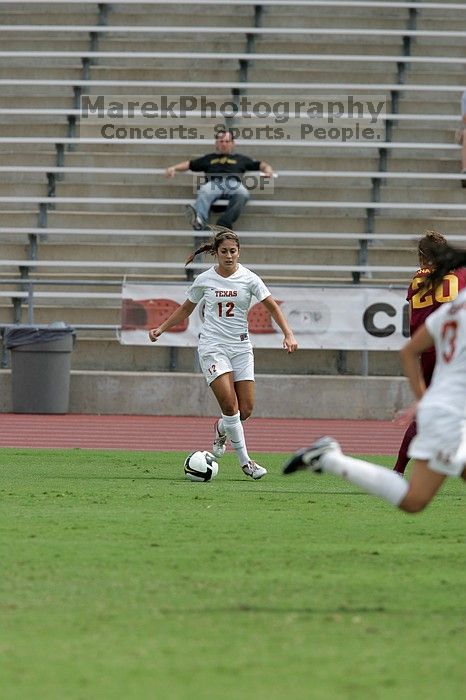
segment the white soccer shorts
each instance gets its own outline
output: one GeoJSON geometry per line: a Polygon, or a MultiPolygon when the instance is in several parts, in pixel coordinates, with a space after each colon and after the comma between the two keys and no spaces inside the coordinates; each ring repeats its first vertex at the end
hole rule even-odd
{"type": "Polygon", "coordinates": [[[206,350],[199,348],[198,352],[201,369],[208,385],[221,375],[228,372],[233,372],[233,381],[243,381],[247,380],[254,381],[254,357],[252,349],[231,351],[227,348],[221,347],[211,347],[206,350]]]}
{"type": "Polygon", "coordinates": [[[416,417],[417,427],[417,434],[411,443],[408,452],[409,457],[428,461],[431,470],[447,476],[460,476],[466,463],[466,421],[464,416],[445,409],[439,406],[419,406],[416,417]]]}

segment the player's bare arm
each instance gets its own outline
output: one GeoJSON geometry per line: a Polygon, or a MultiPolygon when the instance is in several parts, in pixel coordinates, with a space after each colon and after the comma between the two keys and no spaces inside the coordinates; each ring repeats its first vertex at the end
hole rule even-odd
{"type": "Polygon", "coordinates": [[[158,328],[152,329],[149,332],[149,339],[155,343],[162,333],[186,319],[192,313],[196,306],[197,305],[188,300],[186,300],[183,304],[170,315],[158,328]]]}
{"type": "Polygon", "coordinates": [[[272,296],[265,298],[262,302],[284,334],[283,346],[290,354],[298,349],[298,345],[290,328],[279,306],[272,296]]]}
{"type": "Polygon", "coordinates": [[[433,339],[429,333],[425,325],[423,325],[417,330],[412,338],[405,345],[400,352],[400,356],[403,369],[405,375],[408,379],[413,393],[417,400],[421,399],[426,389],[425,381],[419,369],[419,356],[426,350],[433,345],[433,339]]]}

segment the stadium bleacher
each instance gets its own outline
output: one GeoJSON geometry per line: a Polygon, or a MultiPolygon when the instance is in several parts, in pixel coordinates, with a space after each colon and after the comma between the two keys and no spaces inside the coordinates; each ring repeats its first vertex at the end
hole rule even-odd
{"type": "MultiPolygon", "coordinates": [[[[452,2],[300,1],[259,3],[247,0],[225,5],[206,0],[173,4],[157,2],[62,2],[1,3],[0,12],[2,31],[0,81],[0,241],[0,323],[64,320],[80,328],[72,366],[83,371],[102,367],[102,350],[107,351],[108,369],[129,370],[168,369],[174,358],[167,352],[151,353],[150,348],[119,346],[113,330],[119,325],[121,279],[152,281],[185,281],[183,262],[193,246],[193,236],[183,216],[183,204],[193,200],[193,180],[184,174],[169,182],[162,175],[168,164],[204,153],[216,121],[194,111],[189,122],[204,131],[205,139],[172,138],[149,142],[128,142],[81,135],[79,100],[83,94],[117,96],[171,94],[207,95],[218,101],[229,101],[245,94],[271,99],[310,94],[327,98],[350,94],[382,97],[386,102],[379,141],[302,140],[300,119],[290,115],[288,140],[238,138],[238,150],[271,162],[278,175],[273,192],[254,195],[238,223],[245,261],[271,283],[405,286],[417,262],[414,241],[425,228],[437,228],[459,243],[466,242],[466,201],[459,171],[460,151],[454,140],[465,73],[466,5],[452,2]]],[[[293,366],[294,373],[334,374],[338,372],[400,375],[394,353],[371,353],[363,362],[358,354],[306,350],[293,366]]],[[[258,372],[282,372],[281,354],[274,351],[258,351],[258,372]]],[[[179,349],[176,368],[189,372],[194,366],[192,349],[179,349]]],[[[274,122],[248,116],[228,122],[241,130],[274,122]]]]}

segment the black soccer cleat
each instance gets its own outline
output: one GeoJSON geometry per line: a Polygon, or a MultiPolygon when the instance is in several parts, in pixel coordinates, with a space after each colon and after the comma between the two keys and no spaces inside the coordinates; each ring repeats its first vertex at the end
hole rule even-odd
{"type": "Polygon", "coordinates": [[[322,468],[320,465],[320,459],[323,454],[330,450],[336,450],[340,451],[340,447],[337,441],[330,437],[326,436],[318,439],[308,448],[302,448],[295,453],[284,465],[282,471],[284,475],[291,474],[299,470],[307,469],[316,473],[322,473],[322,468]]]}

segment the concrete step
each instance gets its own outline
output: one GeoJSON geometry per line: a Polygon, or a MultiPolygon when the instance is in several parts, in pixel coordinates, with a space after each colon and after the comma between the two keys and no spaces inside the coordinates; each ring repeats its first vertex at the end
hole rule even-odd
{"type": "MultiPolygon", "coordinates": [[[[132,262],[156,261],[161,262],[179,262],[183,264],[192,250],[192,244],[185,244],[174,242],[172,246],[159,244],[157,240],[146,239],[143,243],[136,245],[130,240],[125,244],[121,239],[115,244],[103,243],[99,244],[82,238],[77,239],[74,244],[69,237],[66,243],[58,243],[52,235],[48,240],[39,244],[40,258],[47,260],[69,260],[78,261],[82,260],[132,262]]],[[[122,274],[111,270],[112,275],[118,275],[122,274]]]]}
{"type": "MultiPolygon", "coordinates": [[[[5,32],[2,38],[2,51],[89,51],[90,43],[89,35],[84,33],[61,35],[58,32],[53,34],[40,32],[8,33],[5,32]]],[[[7,23],[2,16],[2,25],[7,23]]],[[[27,16],[24,23],[29,24],[27,16]]]]}
{"type": "Polygon", "coordinates": [[[375,222],[375,236],[378,233],[400,233],[419,238],[426,229],[435,229],[447,235],[464,235],[466,221],[466,217],[462,216],[449,217],[444,215],[436,215],[414,218],[397,215],[376,217],[375,222]]]}
{"type": "MultiPolygon", "coordinates": [[[[11,242],[6,242],[3,236],[0,235],[1,247],[1,255],[3,259],[24,259],[28,257],[27,244],[18,242],[17,243],[11,242]]],[[[0,273],[0,277],[4,276],[5,271],[1,269],[0,273]]]]}
{"type": "MultiPolygon", "coordinates": [[[[464,65],[456,70],[432,70],[431,72],[427,66],[422,69],[418,67],[414,70],[409,71],[406,75],[406,85],[419,85],[417,84],[428,85],[434,85],[445,86],[450,85],[455,86],[459,84],[461,85],[464,79],[464,65]]],[[[430,93],[422,93],[426,95],[430,93]]]]}
{"type": "Polygon", "coordinates": [[[62,25],[66,28],[66,25],[96,25],[98,17],[97,7],[95,9],[89,4],[84,4],[84,10],[80,13],[76,4],[71,4],[67,9],[66,5],[60,5],[60,8],[53,4],[48,4],[48,9],[45,8],[47,3],[33,5],[28,7],[27,3],[21,3],[15,6],[11,6],[9,2],[8,7],[2,9],[2,24],[9,25],[22,25],[26,24],[35,25],[48,25],[52,23],[50,18],[53,18],[53,24],[62,25]]]}
{"type": "Polygon", "coordinates": [[[422,157],[406,159],[402,157],[390,157],[388,170],[398,172],[429,172],[448,173],[457,172],[456,162],[456,158],[454,154],[450,157],[444,156],[438,157],[433,161],[430,153],[428,159],[422,157]]]}
{"type": "MultiPolygon", "coordinates": [[[[39,243],[39,259],[77,261],[83,260],[125,262],[125,263],[151,261],[180,263],[182,265],[193,249],[193,242],[186,244],[174,242],[170,245],[162,245],[157,241],[146,240],[136,246],[130,240],[125,246],[120,240],[117,244],[88,242],[83,239],[78,239],[75,244],[55,242],[54,237],[50,237],[47,241],[39,243]]],[[[352,264],[357,262],[357,242],[343,244],[331,244],[317,245],[311,242],[300,241],[300,246],[290,243],[284,244],[268,241],[266,245],[262,242],[254,245],[249,243],[249,238],[242,241],[242,259],[245,265],[255,263],[275,263],[279,261],[284,264],[352,264]]],[[[28,256],[24,246],[9,244],[7,257],[14,259],[16,254],[22,259],[28,256]]],[[[120,273],[110,270],[110,274],[118,276],[120,273]]],[[[209,262],[211,258],[207,257],[205,261],[209,262]]]]}
{"type": "Polygon", "coordinates": [[[417,38],[415,42],[412,43],[412,56],[430,56],[443,57],[447,56],[460,58],[464,58],[464,44],[451,44],[446,41],[444,45],[440,44],[432,45],[430,36],[429,38],[417,38]]]}
{"type": "Polygon", "coordinates": [[[254,8],[250,6],[236,6],[233,13],[231,7],[211,6],[207,8],[201,5],[179,6],[174,13],[173,6],[158,8],[154,6],[146,6],[146,12],[142,13],[133,12],[131,8],[123,8],[118,12],[111,14],[111,26],[144,26],[149,27],[158,26],[203,27],[226,27],[249,27],[253,26],[254,8]]]}
{"type": "MultiPolygon", "coordinates": [[[[340,149],[328,149],[324,155],[312,149],[303,149],[297,154],[291,153],[289,148],[286,152],[276,153],[276,148],[267,150],[265,157],[277,171],[284,170],[373,170],[378,171],[378,154],[370,151],[360,156],[352,154],[350,158],[340,149]]],[[[82,151],[81,147],[73,152],[67,152],[65,156],[65,165],[72,167],[118,167],[165,168],[177,161],[175,155],[167,149],[154,157],[152,150],[148,153],[138,153],[136,149],[131,152],[122,154],[116,149],[102,153],[99,145],[93,153],[82,151]]],[[[186,183],[191,181],[192,173],[186,175],[178,174],[174,182],[186,183]]],[[[191,158],[191,147],[187,146],[184,150],[184,154],[179,154],[179,160],[191,158]]],[[[249,154],[250,149],[246,147],[240,151],[249,154]]],[[[150,178],[158,176],[145,176],[150,178]]],[[[209,150],[206,145],[205,151],[209,150]]]]}
{"type": "Polygon", "coordinates": [[[231,52],[242,52],[246,50],[246,41],[244,36],[234,34],[206,35],[196,34],[190,36],[189,41],[175,34],[171,35],[151,37],[143,36],[115,35],[103,35],[99,37],[99,51],[119,51],[130,52],[167,51],[172,52],[189,51],[216,52],[220,53],[231,52]]]}
{"type": "MultiPolygon", "coordinates": [[[[10,150],[9,152],[0,152],[0,166],[23,166],[54,166],[56,163],[56,156],[55,151],[45,151],[26,153],[23,152],[19,153],[10,150]]],[[[5,178],[5,173],[1,173],[1,178],[5,178]]],[[[14,146],[10,145],[10,149],[14,148],[14,146]]]]}
{"type": "MultiPolygon", "coordinates": [[[[41,153],[46,158],[53,154],[55,157],[55,150],[52,144],[34,143],[16,143],[14,146],[17,156],[21,157],[29,155],[34,158],[39,158],[41,153]]],[[[4,143],[0,143],[0,157],[5,158],[11,153],[12,144],[4,143]]],[[[13,154],[11,164],[15,163],[13,154]]]]}
{"type": "MultiPolygon", "coordinates": [[[[92,212],[75,209],[71,211],[54,210],[48,212],[48,218],[49,226],[58,228],[63,227],[71,227],[117,229],[169,229],[190,231],[182,211],[171,213],[154,212],[149,214],[142,212],[92,212]]],[[[266,230],[275,231],[329,231],[364,232],[366,220],[359,212],[335,211],[326,210],[318,216],[300,216],[286,212],[278,211],[272,216],[265,213],[259,214],[247,208],[237,223],[237,229],[239,233],[243,230],[260,231],[266,230]]],[[[212,220],[216,221],[216,216],[212,216],[212,220]]]]}
{"type": "MultiPolygon", "coordinates": [[[[99,64],[92,67],[91,74],[91,80],[148,81],[200,81],[239,82],[239,70],[238,63],[233,61],[223,62],[219,65],[204,61],[202,65],[194,65],[187,60],[185,66],[177,68],[172,66],[157,63],[156,67],[127,65],[118,67],[99,64]]],[[[134,94],[135,90],[140,92],[141,88],[132,88],[132,93],[124,87],[125,94],[134,94]]],[[[189,89],[189,85],[182,89],[184,95],[189,89]]],[[[158,88],[147,88],[147,93],[158,88]]],[[[171,88],[169,93],[175,93],[176,89],[171,88]]],[[[122,91],[118,87],[116,90],[120,95],[122,91]]]]}
{"type": "Polygon", "coordinates": [[[46,193],[46,183],[31,183],[33,182],[24,183],[20,193],[18,190],[18,182],[8,183],[0,181],[0,196],[9,196],[13,197],[18,196],[44,196],[46,193]]]}
{"type": "MultiPolygon", "coordinates": [[[[344,154],[340,145],[336,143],[321,149],[317,147],[302,148],[301,144],[294,146],[289,144],[285,141],[271,147],[266,140],[260,146],[250,145],[245,141],[238,141],[237,152],[245,154],[254,159],[260,160],[265,159],[275,165],[277,159],[289,158],[296,163],[296,158],[332,158],[345,156],[350,164],[355,158],[373,160],[377,157],[376,149],[370,149],[359,146],[356,142],[349,147],[345,147],[344,154]]],[[[205,147],[186,144],[172,144],[167,141],[150,143],[150,152],[153,156],[154,167],[158,167],[159,158],[163,157],[171,164],[199,157],[214,150],[211,144],[206,142],[205,147]]],[[[148,144],[119,142],[117,143],[112,140],[107,144],[99,144],[79,143],[75,150],[83,154],[121,155],[138,156],[148,149],[148,144]]]]}
{"type": "Polygon", "coordinates": [[[334,62],[328,65],[320,61],[316,62],[309,61],[307,66],[298,67],[293,63],[280,64],[279,68],[275,62],[258,61],[248,69],[248,79],[252,82],[280,82],[285,84],[289,82],[318,83],[358,83],[371,84],[396,83],[397,68],[395,62],[391,64],[383,63],[369,65],[356,63],[348,63],[342,66],[334,62]]]}
{"type": "MultiPolygon", "coordinates": [[[[447,56],[451,55],[464,56],[464,39],[461,37],[451,37],[453,36],[443,37],[430,36],[417,39],[413,43],[422,42],[429,47],[429,54],[435,55],[436,49],[440,51],[439,55],[447,56]],[[463,47],[463,54],[461,54],[461,47],[463,47]]],[[[466,31],[462,22],[459,26],[450,31],[466,31]]],[[[439,28],[435,24],[430,28],[435,31],[439,28]]]]}
{"type": "Polygon", "coordinates": [[[404,114],[448,115],[449,116],[459,114],[460,95],[456,96],[453,94],[447,93],[435,95],[432,99],[426,97],[424,93],[413,93],[408,91],[400,93],[399,106],[399,113],[404,114]]]}
{"type": "Polygon", "coordinates": [[[269,53],[285,53],[289,52],[296,53],[318,53],[341,54],[351,53],[356,54],[367,54],[378,55],[382,54],[395,55],[403,55],[402,38],[395,36],[365,36],[362,41],[361,36],[341,36],[333,37],[329,35],[302,36],[298,35],[291,36],[278,35],[273,37],[269,36],[257,37],[256,44],[258,52],[269,53]]]}
{"type": "Polygon", "coordinates": [[[399,12],[390,13],[379,7],[376,18],[369,13],[366,8],[338,8],[337,12],[334,8],[327,8],[320,6],[314,7],[300,7],[298,12],[293,12],[282,7],[271,7],[268,12],[264,14],[263,26],[267,28],[274,27],[280,28],[284,27],[297,28],[316,28],[363,29],[406,29],[406,14],[399,12]]]}
{"type": "MultiPolygon", "coordinates": [[[[74,99],[73,90],[73,86],[51,85],[33,85],[25,87],[24,85],[4,85],[2,88],[2,99],[6,98],[18,98],[19,100],[24,97],[26,91],[28,96],[28,97],[53,98],[70,99],[74,99]]],[[[15,99],[14,103],[17,103],[15,99]]]]}
{"type": "Polygon", "coordinates": [[[51,130],[57,126],[67,125],[67,119],[65,115],[48,115],[37,113],[32,113],[27,115],[7,114],[0,114],[0,126],[2,131],[2,135],[9,135],[4,133],[4,129],[14,127],[19,134],[23,134],[30,135],[31,129],[37,130],[42,133],[43,126],[51,130]]]}
{"type": "MultiPolygon", "coordinates": [[[[128,197],[132,198],[177,197],[194,197],[192,185],[177,186],[173,183],[169,183],[160,177],[153,179],[152,183],[144,185],[131,185],[123,183],[104,183],[98,180],[87,184],[81,184],[67,180],[58,182],[56,186],[56,197],[128,197]]],[[[355,182],[344,181],[339,185],[334,181],[320,182],[316,180],[310,180],[304,185],[297,187],[292,180],[287,188],[282,181],[278,181],[271,193],[252,190],[251,195],[255,202],[279,199],[287,199],[299,201],[307,200],[340,201],[366,201],[370,197],[371,189],[369,181],[358,186],[355,182]]]]}
{"type": "Polygon", "coordinates": [[[426,125],[429,123],[415,126],[408,126],[403,122],[398,122],[398,125],[393,127],[392,139],[397,142],[405,142],[440,143],[450,144],[454,142],[455,125],[444,128],[426,125]]]}
{"type": "Polygon", "coordinates": [[[11,206],[1,208],[1,227],[34,227],[38,226],[38,208],[34,208],[30,205],[26,208],[13,210],[11,206]]]}
{"type": "Polygon", "coordinates": [[[451,84],[453,85],[462,84],[464,79],[465,67],[464,63],[453,64],[433,63],[426,64],[414,63],[410,63],[407,74],[409,77],[408,83],[431,84],[434,80],[436,84],[451,84]]]}
{"type": "Polygon", "coordinates": [[[22,192],[22,197],[30,194],[28,187],[29,184],[47,186],[47,179],[45,173],[31,173],[23,172],[9,173],[11,172],[3,173],[0,173],[0,188],[7,184],[11,187],[7,190],[7,194],[13,193],[18,194],[18,186],[20,185],[25,188],[22,192]]]}
{"type": "Polygon", "coordinates": [[[426,9],[420,12],[417,21],[417,29],[421,31],[466,31],[466,14],[463,12],[452,12],[444,13],[440,10],[435,11],[426,9]]]}
{"type": "Polygon", "coordinates": [[[68,125],[64,121],[60,123],[40,123],[36,125],[30,122],[28,123],[23,122],[15,124],[13,123],[0,123],[1,132],[3,137],[18,137],[31,135],[31,131],[34,130],[34,136],[58,138],[63,138],[68,136],[68,125]]]}
{"type": "MultiPolygon", "coordinates": [[[[37,77],[49,77],[48,73],[59,67],[59,71],[63,71],[63,75],[67,78],[68,74],[64,69],[82,72],[82,66],[80,57],[60,57],[56,59],[46,56],[24,57],[17,56],[13,57],[2,57],[2,69],[5,71],[3,77],[10,77],[11,73],[16,74],[16,71],[21,71],[28,79],[33,74],[37,77]],[[39,73],[40,69],[44,73],[39,73]]],[[[29,46],[22,48],[16,46],[15,50],[33,51],[29,46]]],[[[45,51],[51,51],[50,47],[42,49],[45,51]]],[[[70,51],[74,49],[69,48],[65,50],[70,51]]],[[[2,43],[2,50],[5,50],[2,43]]],[[[54,46],[53,50],[57,51],[54,46]]]]}
{"type": "Polygon", "coordinates": [[[457,204],[465,204],[465,196],[460,181],[454,181],[447,186],[443,185],[437,187],[433,187],[424,183],[422,185],[412,186],[408,184],[400,185],[387,185],[381,188],[381,202],[400,202],[404,201],[409,202],[429,203],[438,202],[457,204]]]}
{"type": "Polygon", "coordinates": [[[30,66],[6,65],[2,62],[0,69],[0,79],[6,79],[31,80],[35,79],[60,80],[78,80],[82,79],[82,70],[77,60],[74,65],[69,66],[63,65],[61,58],[58,64],[56,60],[48,59],[42,59],[34,63],[30,66]]]}
{"type": "MultiPolygon", "coordinates": [[[[218,58],[218,49],[212,49],[212,55],[210,59],[193,57],[183,58],[173,57],[169,55],[165,57],[143,57],[133,56],[132,52],[141,52],[140,47],[134,47],[130,50],[126,50],[125,57],[100,57],[92,58],[92,72],[97,67],[108,70],[122,67],[122,60],[124,60],[124,68],[128,70],[141,71],[156,70],[161,73],[167,71],[168,73],[173,69],[178,72],[183,70],[195,69],[199,71],[217,69],[233,70],[238,68],[239,60],[233,56],[226,58],[218,58]]],[[[169,45],[165,47],[158,44],[156,49],[152,46],[148,51],[165,51],[172,54],[175,50],[169,45]]],[[[238,52],[244,53],[244,42],[237,48],[238,52]]],[[[117,46],[105,49],[109,51],[122,50],[117,46]]],[[[209,53],[209,48],[205,47],[202,53],[209,53]]],[[[145,79],[155,79],[155,73],[145,79]]],[[[180,48],[180,51],[189,51],[185,48],[180,48]]],[[[232,49],[222,51],[223,55],[232,49]]],[[[217,80],[223,80],[219,76],[217,80]]],[[[143,79],[142,73],[140,79],[143,79]]]]}
{"type": "Polygon", "coordinates": [[[0,108],[4,109],[8,108],[47,109],[74,109],[74,97],[71,95],[58,95],[54,96],[34,95],[29,94],[9,95],[5,95],[2,90],[0,97],[0,108]]]}
{"type": "MultiPolygon", "coordinates": [[[[183,209],[179,205],[163,204],[157,204],[136,202],[132,203],[111,203],[96,203],[82,204],[82,211],[95,212],[100,212],[111,211],[123,214],[134,212],[159,214],[163,220],[169,212],[175,212],[183,209]]],[[[263,219],[264,217],[273,218],[280,214],[282,207],[274,203],[273,198],[270,205],[263,196],[255,205],[254,209],[247,207],[246,212],[246,216],[252,215],[263,219]],[[263,201],[264,209],[260,208],[263,201]]],[[[309,208],[305,208],[295,209],[291,203],[286,209],[292,214],[298,212],[303,219],[310,216],[317,217],[323,215],[330,210],[326,207],[321,209],[315,206],[313,202],[309,208]]],[[[75,203],[69,203],[55,202],[52,207],[63,212],[75,210],[78,205],[75,203]]],[[[330,211],[336,211],[342,207],[339,201],[335,199],[335,205],[330,211]]],[[[361,216],[364,211],[364,204],[362,202],[359,215],[361,216]]],[[[351,209],[351,214],[354,215],[358,210],[351,209]]]]}
{"type": "Polygon", "coordinates": [[[434,171],[438,160],[438,162],[444,164],[446,172],[458,172],[458,164],[460,160],[460,149],[456,150],[448,151],[436,151],[435,156],[435,163],[432,159],[432,154],[427,151],[413,151],[407,148],[405,152],[399,151],[391,151],[389,156],[391,168],[395,170],[405,170],[409,168],[415,167],[416,164],[427,172],[434,171]]]}

